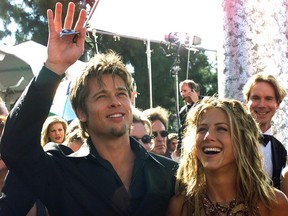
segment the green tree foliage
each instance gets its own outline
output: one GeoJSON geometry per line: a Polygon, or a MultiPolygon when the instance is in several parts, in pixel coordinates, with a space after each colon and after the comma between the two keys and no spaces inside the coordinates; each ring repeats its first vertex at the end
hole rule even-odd
{"type": "MultiPolygon", "coordinates": [[[[214,65],[210,64],[204,51],[190,51],[190,57],[188,60],[188,50],[179,45],[173,46],[156,43],[151,43],[152,90],[153,102],[153,106],[161,106],[166,108],[172,113],[176,114],[176,95],[179,82],[187,78],[187,63],[189,60],[188,79],[192,79],[201,85],[201,95],[212,95],[217,93],[217,72],[214,65]],[[182,69],[177,72],[177,77],[172,67],[175,65],[182,69]]],[[[115,36],[109,33],[101,34],[96,31],[97,38],[93,37],[91,31],[89,31],[86,38],[85,53],[80,59],[85,61],[88,60],[87,56],[93,56],[97,49],[100,53],[110,49],[114,50],[122,56],[125,63],[130,63],[134,68],[134,72],[133,76],[136,81],[139,94],[136,100],[136,106],[142,109],[146,109],[150,107],[150,101],[149,80],[147,62],[147,45],[145,41],[115,36]]],[[[48,33],[46,14],[47,8],[54,9],[55,4],[58,0],[23,0],[20,4],[16,4],[15,1],[7,0],[0,0],[0,19],[3,20],[5,31],[0,32],[0,39],[11,34],[7,26],[13,21],[18,24],[18,29],[15,35],[17,44],[25,41],[30,40],[46,45],[48,33]]],[[[74,0],[77,7],[77,13],[83,8],[91,8],[95,0],[74,0]]],[[[60,0],[65,5],[72,0],[60,0]]],[[[183,102],[179,96],[180,100],[179,105],[182,106],[183,102]]],[[[63,17],[66,13],[64,6],[63,17]]]]}

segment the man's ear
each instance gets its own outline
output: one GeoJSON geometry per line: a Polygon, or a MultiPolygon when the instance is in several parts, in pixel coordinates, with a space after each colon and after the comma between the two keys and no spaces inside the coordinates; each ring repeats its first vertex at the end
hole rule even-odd
{"type": "Polygon", "coordinates": [[[78,108],[76,111],[77,116],[80,121],[82,122],[86,122],[87,121],[87,117],[85,113],[84,114],[84,110],[83,112],[82,110],[78,108]]]}

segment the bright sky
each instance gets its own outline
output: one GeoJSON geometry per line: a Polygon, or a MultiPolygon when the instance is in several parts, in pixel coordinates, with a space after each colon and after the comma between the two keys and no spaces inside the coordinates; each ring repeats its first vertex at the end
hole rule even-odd
{"type": "Polygon", "coordinates": [[[115,33],[121,36],[125,36],[136,38],[149,38],[152,40],[160,41],[164,39],[164,36],[172,32],[183,32],[198,36],[202,39],[201,47],[216,50],[220,45],[222,32],[221,15],[222,9],[220,0],[154,0],[100,0],[97,8],[91,20],[91,23],[94,28],[115,33]]]}
{"type": "MultiPolygon", "coordinates": [[[[164,40],[164,37],[171,32],[183,32],[198,36],[200,37],[202,41],[200,46],[206,49],[217,50],[220,45],[221,47],[222,31],[221,14],[222,10],[221,5],[221,0],[151,0],[100,0],[98,6],[91,19],[91,23],[94,28],[133,38],[145,39],[147,38],[158,41],[164,40]]],[[[14,45],[15,41],[13,38],[9,37],[1,41],[0,43],[5,43],[8,45],[14,45]]],[[[16,31],[17,25],[11,25],[10,28],[12,31],[16,31]]],[[[0,19],[0,29],[4,28],[0,19]]]]}
{"type": "MultiPolygon", "coordinates": [[[[11,46],[13,46],[15,43],[15,39],[12,37],[7,37],[3,39],[0,41],[1,44],[5,44],[11,46]]],[[[15,30],[16,32],[17,25],[10,25],[10,28],[9,29],[14,32],[15,30]]],[[[0,20],[0,28],[3,32],[4,30],[3,23],[1,19],[0,20]]]]}

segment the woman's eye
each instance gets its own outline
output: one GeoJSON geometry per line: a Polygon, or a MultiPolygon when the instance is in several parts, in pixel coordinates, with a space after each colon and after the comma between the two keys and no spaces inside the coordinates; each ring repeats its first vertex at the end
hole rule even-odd
{"type": "Polygon", "coordinates": [[[198,128],[197,132],[200,133],[206,132],[208,130],[205,128],[201,127],[199,128],[198,128]]]}
{"type": "Polygon", "coordinates": [[[228,131],[228,129],[223,127],[220,127],[216,130],[221,131],[228,131]]]}

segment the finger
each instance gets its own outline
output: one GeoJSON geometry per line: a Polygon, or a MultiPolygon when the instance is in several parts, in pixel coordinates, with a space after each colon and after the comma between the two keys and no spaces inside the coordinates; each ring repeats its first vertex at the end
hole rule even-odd
{"type": "Polygon", "coordinates": [[[53,11],[50,9],[47,10],[47,14],[48,28],[50,34],[52,32],[55,31],[55,26],[53,20],[53,11]]]}
{"type": "Polygon", "coordinates": [[[75,25],[75,26],[74,30],[76,31],[80,31],[81,28],[83,28],[85,22],[86,16],[86,10],[82,9],[80,10],[82,11],[80,11],[78,19],[75,25]]]}
{"type": "Polygon", "coordinates": [[[72,27],[73,21],[75,10],[75,4],[73,2],[69,2],[69,3],[65,19],[64,26],[65,29],[71,29],[72,27]]]}
{"type": "Polygon", "coordinates": [[[83,52],[84,50],[84,46],[86,35],[86,28],[83,27],[79,30],[80,34],[79,33],[78,37],[76,42],[77,46],[83,46],[83,52]]]}
{"type": "Polygon", "coordinates": [[[59,32],[62,30],[62,4],[59,2],[57,2],[55,6],[55,15],[54,20],[55,26],[55,30],[59,32]]]}

